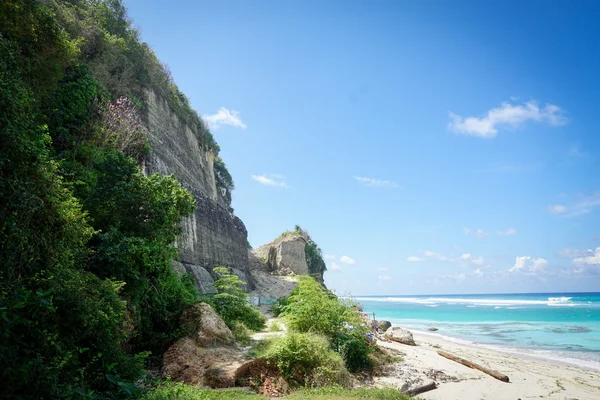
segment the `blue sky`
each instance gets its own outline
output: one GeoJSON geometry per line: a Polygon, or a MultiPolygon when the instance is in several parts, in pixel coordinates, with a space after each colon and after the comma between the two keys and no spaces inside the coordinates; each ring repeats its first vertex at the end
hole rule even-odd
{"type": "Polygon", "coordinates": [[[257,247],[297,224],[307,229],[326,254],[329,269],[325,276],[326,284],[340,294],[411,294],[600,291],[600,135],[600,3],[592,1],[377,1],[190,1],[126,0],[131,18],[161,60],[168,65],[177,84],[211,126],[236,185],[233,206],[248,228],[250,244],[257,247]]]}

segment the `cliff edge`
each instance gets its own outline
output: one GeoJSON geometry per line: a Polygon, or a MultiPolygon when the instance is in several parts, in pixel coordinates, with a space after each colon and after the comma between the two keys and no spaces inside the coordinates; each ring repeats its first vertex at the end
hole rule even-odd
{"type": "Polygon", "coordinates": [[[233,214],[230,206],[231,196],[229,189],[220,185],[216,179],[215,168],[216,155],[204,143],[204,127],[187,124],[178,117],[170,107],[168,102],[149,89],[146,93],[146,116],[145,121],[149,143],[152,150],[144,165],[145,172],[174,175],[184,188],[190,191],[196,199],[197,207],[193,214],[183,219],[181,223],[182,231],[176,243],[179,252],[180,262],[175,262],[175,269],[188,271],[194,276],[197,288],[203,293],[209,293],[215,290],[212,286],[216,277],[212,269],[220,266],[229,268],[247,284],[250,291],[253,287],[253,280],[248,267],[247,231],[243,222],[233,214]]]}

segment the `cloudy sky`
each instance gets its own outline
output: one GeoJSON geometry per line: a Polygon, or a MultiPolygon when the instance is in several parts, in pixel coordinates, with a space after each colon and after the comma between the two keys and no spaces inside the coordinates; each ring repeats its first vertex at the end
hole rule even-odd
{"type": "Polygon", "coordinates": [[[248,228],[251,245],[260,246],[297,224],[308,230],[324,251],[328,265],[325,282],[339,293],[370,294],[498,293],[600,290],[600,3],[592,1],[327,1],[190,1],[126,0],[132,19],[162,61],[169,66],[178,85],[210,125],[236,184],[233,206],[248,228]]]}

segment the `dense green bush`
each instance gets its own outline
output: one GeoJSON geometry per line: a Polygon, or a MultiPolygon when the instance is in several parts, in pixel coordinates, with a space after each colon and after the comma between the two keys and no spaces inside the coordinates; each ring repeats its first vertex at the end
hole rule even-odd
{"type": "Polygon", "coordinates": [[[299,283],[286,301],[288,305],[283,306],[283,314],[287,320],[289,328],[300,332],[311,332],[323,335],[332,339],[337,333],[346,331],[345,326],[349,325],[358,330],[364,330],[362,321],[354,308],[339,299],[310,276],[300,276],[299,283]]]}
{"type": "MultiPolygon", "coordinates": [[[[58,163],[51,158],[49,148],[50,136],[37,107],[35,92],[29,89],[33,83],[40,84],[33,67],[22,58],[27,51],[34,51],[37,45],[10,41],[0,35],[0,199],[0,258],[4,262],[0,274],[0,382],[0,397],[45,398],[68,396],[79,388],[115,389],[108,376],[116,383],[121,379],[133,379],[140,371],[140,358],[123,353],[121,346],[127,337],[125,304],[118,294],[123,286],[119,282],[100,278],[82,269],[89,253],[87,243],[94,232],[79,202],[72,194],[59,172],[58,163]],[[27,79],[21,77],[25,71],[27,79]]],[[[35,35],[39,37],[55,37],[60,35],[43,31],[59,29],[47,20],[47,14],[30,3],[3,2],[3,18],[10,14],[10,7],[17,9],[27,8],[32,15],[41,14],[45,20],[35,35]]],[[[2,20],[2,33],[7,32],[6,20],[2,20]]],[[[44,80],[45,87],[53,86],[49,80],[44,80]]],[[[37,53],[30,58],[37,60],[37,53]]]]}
{"type": "Polygon", "coordinates": [[[341,356],[337,353],[330,349],[330,343],[326,337],[309,333],[290,332],[286,335],[273,341],[258,355],[277,365],[279,369],[287,380],[303,386],[324,386],[336,384],[346,385],[348,381],[348,375],[341,356]]]}
{"type": "Polygon", "coordinates": [[[331,341],[332,348],[341,354],[349,371],[353,372],[369,368],[371,364],[368,355],[371,350],[367,341],[366,334],[368,330],[353,304],[340,299],[311,277],[305,276],[300,278],[299,284],[287,298],[278,299],[274,307],[276,313],[283,316],[288,322],[288,328],[300,332],[310,332],[323,335],[331,341]]]}
{"type": "Polygon", "coordinates": [[[364,334],[353,331],[346,333],[340,333],[336,334],[332,341],[332,348],[339,353],[340,353],[348,370],[353,373],[362,370],[368,370],[371,366],[371,361],[369,357],[371,350],[365,338],[364,334]]]}

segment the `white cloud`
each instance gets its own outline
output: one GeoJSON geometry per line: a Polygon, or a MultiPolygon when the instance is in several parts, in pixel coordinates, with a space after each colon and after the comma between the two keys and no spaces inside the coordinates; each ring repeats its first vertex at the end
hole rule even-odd
{"type": "Polygon", "coordinates": [[[377,269],[379,270],[378,271],[382,272],[386,272],[389,271],[389,268],[381,267],[377,269]]]}
{"type": "Polygon", "coordinates": [[[499,126],[507,126],[516,127],[527,121],[546,122],[551,125],[555,126],[565,124],[566,120],[560,107],[552,104],[547,104],[541,108],[533,100],[523,104],[511,104],[507,102],[502,103],[499,107],[490,109],[484,117],[474,117],[476,116],[463,117],[450,112],[449,115],[451,121],[448,125],[449,130],[455,132],[483,138],[493,138],[497,135],[499,126]]]}
{"type": "Polygon", "coordinates": [[[513,235],[517,233],[517,230],[514,228],[510,227],[505,230],[497,231],[496,233],[499,235],[504,236],[508,236],[513,235]]]}
{"type": "Polygon", "coordinates": [[[567,209],[566,206],[558,204],[554,205],[547,206],[550,213],[555,214],[561,214],[565,213],[567,209]]]}
{"type": "Polygon", "coordinates": [[[252,175],[252,179],[253,179],[261,184],[268,186],[281,187],[287,187],[287,182],[286,184],[285,179],[282,175],[272,174],[268,174],[266,175],[252,175]]]}
{"type": "Polygon", "coordinates": [[[594,250],[572,249],[562,249],[557,252],[560,255],[571,259],[574,266],[573,272],[580,274],[586,272],[595,275],[600,275],[600,247],[598,247],[594,250]]]}
{"type": "Polygon", "coordinates": [[[472,229],[464,226],[463,231],[465,235],[472,236],[481,239],[487,237],[489,234],[481,229],[482,228],[472,229]]]}
{"type": "Polygon", "coordinates": [[[386,275],[379,275],[378,278],[379,281],[387,281],[391,280],[391,277],[386,275]]]}
{"type": "Polygon", "coordinates": [[[227,125],[243,129],[247,129],[247,125],[241,120],[239,112],[234,110],[230,110],[222,106],[215,114],[205,115],[203,118],[208,124],[212,129],[218,129],[222,125],[227,125]]]}
{"type": "Polygon", "coordinates": [[[424,261],[425,259],[421,257],[415,256],[410,256],[405,259],[409,262],[417,262],[424,261]]]}
{"type": "Polygon", "coordinates": [[[577,265],[600,265],[600,247],[597,247],[595,251],[587,250],[587,255],[580,257],[575,258],[573,259],[573,263],[577,265]]]}
{"type": "Polygon", "coordinates": [[[335,256],[334,255],[326,254],[322,257],[325,259],[335,259],[335,256]]]}
{"type": "Polygon", "coordinates": [[[561,205],[552,205],[548,207],[549,212],[553,214],[564,214],[569,217],[583,215],[591,212],[596,207],[600,206],[600,191],[597,191],[590,194],[580,194],[576,195],[574,200],[567,205],[569,206],[561,205]]]}
{"type": "Polygon", "coordinates": [[[353,258],[346,256],[341,256],[339,261],[345,264],[352,265],[356,264],[356,260],[353,258]]]}
{"type": "Polygon", "coordinates": [[[547,259],[541,258],[535,258],[528,256],[519,256],[521,257],[516,257],[515,264],[507,271],[512,272],[523,272],[527,274],[534,274],[538,272],[543,272],[545,267],[548,263],[547,259]]]}
{"type": "Polygon", "coordinates": [[[483,271],[480,271],[482,270],[478,268],[473,271],[473,274],[478,277],[482,277],[484,275],[483,271]]]}
{"type": "Polygon", "coordinates": [[[334,262],[331,262],[329,265],[328,269],[332,271],[342,271],[342,267],[338,265],[334,262]]]}
{"type": "Polygon", "coordinates": [[[358,181],[358,182],[367,186],[378,187],[399,187],[399,186],[396,182],[387,180],[383,180],[372,178],[355,176],[354,179],[358,181]]]}

